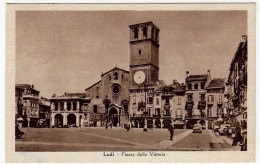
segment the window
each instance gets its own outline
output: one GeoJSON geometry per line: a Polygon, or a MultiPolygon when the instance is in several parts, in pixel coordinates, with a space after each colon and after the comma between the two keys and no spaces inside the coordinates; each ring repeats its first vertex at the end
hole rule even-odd
{"type": "Polygon", "coordinates": [[[208,116],[211,116],[212,115],[211,110],[211,108],[208,108],[207,111],[208,116]]]}
{"type": "Polygon", "coordinates": [[[159,98],[156,98],[156,105],[159,105],[159,98]]]}
{"type": "Polygon", "coordinates": [[[188,95],[188,101],[194,101],[191,99],[193,99],[192,95],[188,95]]]}
{"type": "Polygon", "coordinates": [[[159,32],[160,31],[156,30],[155,37],[155,41],[158,41],[158,36],[159,32]]]}
{"type": "Polygon", "coordinates": [[[205,94],[201,94],[201,101],[205,101],[205,94]]]}
{"type": "Polygon", "coordinates": [[[136,97],[133,97],[133,104],[136,104],[136,97]]]}
{"type": "Polygon", "coordinates": [[[156,108],[155,113],[155,115],[160,115],[160,108],[156,108]]]}
{"type": "Polygon", "coordinates": [[[178,105],[181,105],[181,98],[179,96],[178,101],[178,105]]]}
{"type": "Polygon", "coordinates": [[[169,98],[166,98],[165,100],[165,104],[169,104],[169,98]]]}
{"type": "Polygon", "coordinates": [[[139,55],[141,55],[141,50],[139,50],[139,55]]]}
{"type": "Polygon", "coordinates": [[[58,108],[58,102],[55,102],[55,109],[57,112],[58,108]]]}
{"type": "Polygon", "coordinates": [[[210,102],[214,101],[214,96],[213,95],[209,95],[208,98],[209,103],[210,102]]]}
{"type": "Polygon", "coordinates": [[[198,89],[198,84],[195,84],[195,89],[198,89]]]}
{"type": "Polygon", "coordinates": [[[143,28],[143,35],[145,39],[147,36],[147,27],[145,25],[143,28]]]}
{"type": "Polygon", "coordinates": [[[204,89],[205,85],[204,83],[201,83],[201,89],[204,89]]]}
{"type": "Polygon", "coordinates": [[[73,102],[73,110],[76,110],[77,108],[77,102],[73,102]]]}
{"type": "Polygon", "coordinates": [[[148,97],[147,100],[148,104],[152,104],[153,101],[153,97],[148,97]]]}
{"type": "Polygon", "coordinates": [[[122,80],[124,77],[122,73],[121,78],[122,80]]]}
{"type": "Polygon", "coordinates": [[[138,39],[138,28],[135,28],[134,31],[134,39],[138,39]]]}
{"type": "Polygon", "coordinates": [[[192,84],[190,82],[188,85],[188,90],[192,90],[192,84]]]}
{"type": "Polygon", "coordinates": [[[111,80],[111,76],[109,76],[109,80],[111,80]]]}
{"type": "Polygon", "coordinates": [[[95,105],[93,106],[94,110],[94,113],[97,113],[98,107],[97,109],[97,105],[95,105]]]}
{"type": "Polygon", "coordinates": [[[67,102],[67,110],[71,110],[71,102],[67,102]]]}

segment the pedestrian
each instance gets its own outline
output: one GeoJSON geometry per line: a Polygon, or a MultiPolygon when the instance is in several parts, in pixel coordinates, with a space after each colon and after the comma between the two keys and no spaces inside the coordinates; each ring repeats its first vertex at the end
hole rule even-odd
{"type": "Polygon", "coordinates": [[[232,137],[232,129],[230,128],[229,127],[227,133],[228,131],[228,138],[232,137]]]}
{"type": "Polygon", "coordinates": [[[233,140],[232,146],[237,146],[237,143],[240,142],[241,144],[242,140],[241,130],[242,129],[238,128],[237,127],[235,137],[232,138],[233,140]]]}
{"type": "Polygon", "coordinates": [[[128,132],[130,129],[130,124],[129,122],[126,126],[128,132]]]}
{"type": "Polygon", "coordinates": [[[174,130],[174,125],[171,123],[168,129],[169,132],[170,130],[170,140],[173,140],[174,130]]]}

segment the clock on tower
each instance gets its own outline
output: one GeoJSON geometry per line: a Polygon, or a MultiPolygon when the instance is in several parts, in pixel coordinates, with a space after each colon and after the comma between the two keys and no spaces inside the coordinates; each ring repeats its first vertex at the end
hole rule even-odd
{"type": "Polygon", "coordinates": [[[137,87],[145,81],[149,84],[153,84],[154,83],[158,80],[159,64],[159,32],[160,30],[152,23],[154,22],[144,22],[146,23],[141,23],[128,26],[130,27],[130,83],[130,87],[134,88],[137,87]]]}

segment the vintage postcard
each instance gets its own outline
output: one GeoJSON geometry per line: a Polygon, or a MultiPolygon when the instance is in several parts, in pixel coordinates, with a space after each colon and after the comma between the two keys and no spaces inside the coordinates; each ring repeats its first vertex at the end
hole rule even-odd
{"type": "Polygon", "coordinates": [[[254,162],[255,154],[255,4],[243,4],[7,4],[6,21],[6,125],[6,162],[254,162]]]}

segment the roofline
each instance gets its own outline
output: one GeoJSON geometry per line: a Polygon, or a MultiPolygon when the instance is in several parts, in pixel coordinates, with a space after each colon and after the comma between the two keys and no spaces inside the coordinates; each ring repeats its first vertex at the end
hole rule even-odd
{"type": "Polygon", "coordinates": [[[91,88],[101,82],[101,80],[97,82],[89,87],[85,89],[85,91],[91,88]]]}
{"type": "Polygon", "coordinates": [[[102,74],[101,77],[110,72],[114,70],[114,69],[118,69],[126,73],[129,73],[129,71],[116,67],[114,67],[114,68],[102,74]]]}
{"type": "Polygon", "coordinates": [[[219,89],[220,88],[221,89],[226,87],[224,86],[222,87],[207,87],[206,90],[209,89],[219,89]]]}
{"type": "Polygon", "coordinates": [[[159,32],[161,30],[155,25],[154,24],[152,21],[150,21],[146,22],[140,23],[129,25],[130,28],[134,26],[137,26],[145,24],[150,24],[155,27],[159,32]]]}

